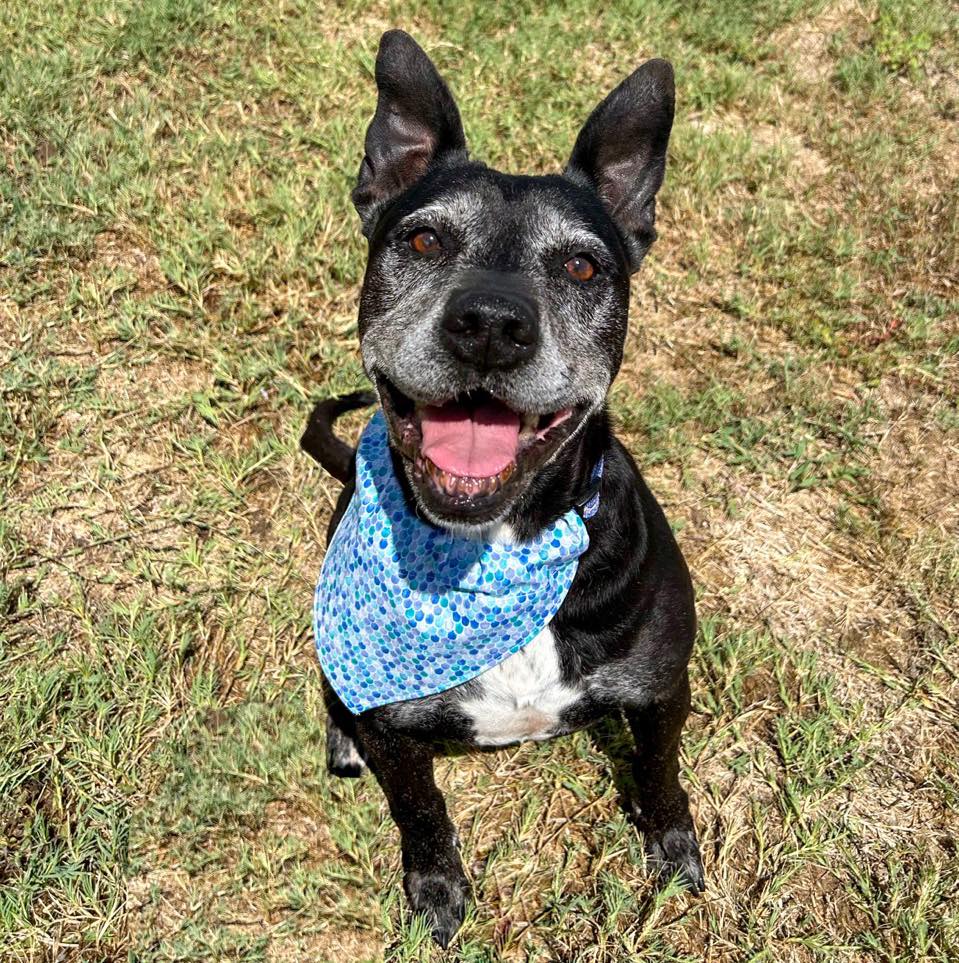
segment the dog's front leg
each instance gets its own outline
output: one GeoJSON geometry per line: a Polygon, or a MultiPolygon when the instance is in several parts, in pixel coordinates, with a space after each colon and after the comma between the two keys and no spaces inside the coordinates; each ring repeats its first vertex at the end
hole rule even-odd
{"type": "Polygon", "coordinates": [[[360,717],[357,726],[367,762],[382,787],[401,835],[405,890],[412,908],[427,915],[436,941],[445,948],[462,923],[469,886],[458,851],[458,837],[448,814],[443,797],[435,783],[433,768],[434,751],[430,746],[360,717]]]}
{"type": "Polygon", "coordinates": [[[624,707],[636,744],[633,768],[638,797],[633,801],[635,822],[644,834],[647,857],[654,872],[664,881],[678,874],[679,880],[695,893],[703,892],[705,884],[699,847],[686,793],[679,781],[679,751],[682,728],[690,709],[690,692],[686,671],[669,697],[637,707],[624,707]]]}

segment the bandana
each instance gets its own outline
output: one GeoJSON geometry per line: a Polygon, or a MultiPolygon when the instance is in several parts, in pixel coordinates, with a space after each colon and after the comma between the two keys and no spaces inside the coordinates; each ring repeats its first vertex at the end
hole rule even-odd
{"type": "Polygon", "coordinates": [[[356,490],[328,548],[315,593],[313,620],[318,655],[326,677],[348,709],[356,714],[374,707],[442,692],[479,676],[531,642],[554,617],[574,580],[579,558],[590,544],[584,521],[598,510],[598,484],[603,460],[594,469],[592,495],[580,514],[573,508],[529,542],[490,544],[454,535],[425,523],[410,511],[394,471],[383,413],[378,410],[362,435],[356,458],[356,490]]]}

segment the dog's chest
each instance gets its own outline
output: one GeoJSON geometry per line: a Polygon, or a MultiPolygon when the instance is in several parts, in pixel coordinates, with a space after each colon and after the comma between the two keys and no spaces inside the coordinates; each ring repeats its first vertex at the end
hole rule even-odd
{"type": "Polygon", "coordinates": [[[462,702],[458,707],[472,722],[474,729],[474,741],[481,746],[499,746],[526,740],[537,740],[549,738],[561,731],[561,714],[580,699],[582,693],[563,682],[557,647],[551,629],[547,626],[524,648],[481,675],[476,681],[477,691],[462,702]]]}

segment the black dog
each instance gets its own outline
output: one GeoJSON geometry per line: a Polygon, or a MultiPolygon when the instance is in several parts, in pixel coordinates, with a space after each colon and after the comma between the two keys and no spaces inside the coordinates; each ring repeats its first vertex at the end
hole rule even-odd
{"type": "Polygon", "coordinates": [[[665,517],[629,454],[612,433],[604,403],[620,364],[627,326],[629,281],[655,238],[655,197],[663,179],[674,106],[673,71],[665,60],[649,60],[616,88],[594,111],[581,131],[563,175],[508,176],[469,160],[459,114],[452,95],[423,50],[405,33],[391,30],[382,39],[375,67],[379,98],[353,198],[370,248],[358,319],[362,356],[377,394],[359,394],[318,404],[303,440],[303,448],[345,484],[329,529],[331,538],[353,494],[353,451],[332,434],[332,421],[343,411],[380,401],[386,416],[394,465],[409,506],[432,525],[487,542],[527,540],[591,495],[591,470],[603,458],[598,514],[588,520],[589,549],[581,558],[572,587],[551,623],[526,647],[475,679],[440,693],[351,714],[328,685],[328,765],[335,775],[356,776],[368,764],[381,784],[401,834],[406,893],[414,909],[428,914],[436,940],[445,947],[461,923],[468,886],[460,860],[457,835],[433,776],[433,756],[440,742],[485,747],[566,734],[611,713],[624,712],[636,739],[634,811],[653,869],[701,892],[704,874],[686,795],[679,782],[678,745],[690,703],[687,669],[695,631],[694,600],[688,571],[665,517]],[[427,418],[446,418],[481,440],[470,471],[436,465],[423,438],[427,418]],[[509,451],[489,451],[500,435],[481,436],[486,424],[514,423],[509,451]]]}

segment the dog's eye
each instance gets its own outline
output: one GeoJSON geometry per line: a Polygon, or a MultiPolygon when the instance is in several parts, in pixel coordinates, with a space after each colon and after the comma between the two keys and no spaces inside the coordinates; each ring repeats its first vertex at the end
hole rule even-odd
{"type": "Polygon", "coordinates": [[[596,266],[585,254],[577,254],[565,262],[565,268],[568,274],[575,280],[584,283],[592,279],[596,272],[596,266]]]}
{"type": "Polygon", "coordinates": [[[413,250],[420,255],[431,255],[437,253],[443,248],[439,238],[435,232],[427,229],[418,231],[411,235],[408,242],[413,250]]]}

